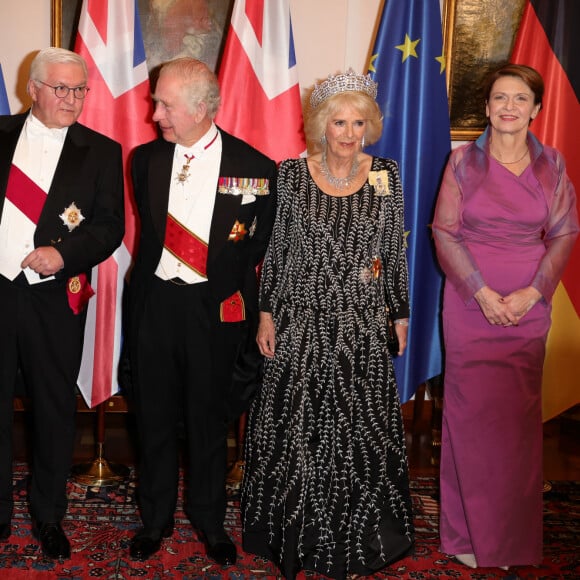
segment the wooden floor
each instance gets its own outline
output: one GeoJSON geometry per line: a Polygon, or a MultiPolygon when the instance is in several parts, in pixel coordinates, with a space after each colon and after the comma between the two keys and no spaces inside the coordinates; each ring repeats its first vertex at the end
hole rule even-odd
{"type": "MultiPolygon", "coordinates": [[[[580,406],[579,406],[544,424],[544,480],[573,480],[580,481],[580,406]]],[[[431,401],[426,401],[418,414],[414,417],[414,402],[403,404],[403,413],[407,434],[407,443],[411,476],[438,476],[438,448],[437,441],[439,437],[437,411],[433,412],[433,405],[431,401]]],[[[103,449],[103,455],[108,462],[127,466],[134,465],[136,460],[135,429],[133,413],[108,413],[105,417],[105,437],[103,449]]],[[[78,464],[89,462],[96,458],[95,429],[95,413],[77,413],[77,435],[74,460],[78,464]]],[[[14,437],[15,459],[26,460],[28,451],[26,425],[28,421],[26,412],[17,412],[15,418],[14,437]]],[[[236,454],[236,436],[232,428],[230,439],[230,460],[234,461],[236,454]]]]}

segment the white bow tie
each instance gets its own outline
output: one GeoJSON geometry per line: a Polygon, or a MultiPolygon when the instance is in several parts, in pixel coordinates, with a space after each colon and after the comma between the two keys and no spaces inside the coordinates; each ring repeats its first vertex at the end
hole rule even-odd
{"type": "Polygon", "coordinates": [[[66,133],[66,128],[49,128],[45,126],[39,122],[29,121],[27,124],[27,134],[29,138],[42,138],[46,137],[62,142],[66,133]]]}

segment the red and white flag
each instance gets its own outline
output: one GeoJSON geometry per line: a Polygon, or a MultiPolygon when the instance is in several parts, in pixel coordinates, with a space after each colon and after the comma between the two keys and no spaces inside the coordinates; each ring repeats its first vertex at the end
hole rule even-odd
{"type": "Polygon", "coordinates": [[[136,239],[136,214],[130,193],[129,154],[135,146],[155,138],[156,131],[151,121],[152,108],[148,73],[138,11],[137,0],[83,0],[75,47],[75,51],[85,58],[88,68],[88,84],[90,90],[79,122],[122,143],[125,175],[125,236],[122,244],[109,259],[93,269],[91,283],[97,294],[89,303],[82,364],[78,384],[87,404],[93,407],[103,402],[118,391],[117,369],[121,346],[121,303],[124,279],[134,254],[136,239]]]}
{"type": "Polygon", "coordinates": [[[304,154],[306,148],[303,127],[302,112],[289,5],[289,0],[236,0],[234,6],[229,30],[218,76],[222,95],[222,104],[216,117],[216,123],[225,130],[242,139],[277,162],[304,154]]]}

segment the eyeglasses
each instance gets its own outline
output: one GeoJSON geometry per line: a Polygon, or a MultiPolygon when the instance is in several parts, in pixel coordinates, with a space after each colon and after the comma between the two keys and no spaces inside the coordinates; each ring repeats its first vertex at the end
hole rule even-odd
{"type": "Polygon", "coordinates": [[[64,99],[68,96],[70,91],[73,91],[73,94],[76,99],[84,99],[90,89],[86,86],[70,87],[62,85],[53,86],[42,81],[38,80],[36,82],[53,89],[56,96],[58,98],[64,99]]]}

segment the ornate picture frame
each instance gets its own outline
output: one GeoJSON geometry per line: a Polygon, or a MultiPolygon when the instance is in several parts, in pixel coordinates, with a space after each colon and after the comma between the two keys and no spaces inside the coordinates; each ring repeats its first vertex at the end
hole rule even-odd
{"type": "MultiPolygon", "coordinates": [[[[138,0],[139,11],[149,71],[162,62],[178,56],[188,55],[203,61],[215,71],[225,38],[225,34],[233,6],[233,0],[206,0],[202,2],[187,0],[160,0],[156,2],[149,0],[138,0]]],[[[51,44],[73,50],[76,30],[82,6],[82,0],[51,0],[51,44]]]]}
{"type": "Polygon", "coordinates": [[[483,81],[489,72],[504,63],[509,61],[526,0],[513,0],[509,2],[502,0],[445,0],[443,17],[444,21],[444,48],[447,66],[447,81],[452,139],[462,141],[476,139],[486,127],[484,102],[485,98],[482,92],[483,81]]]}

